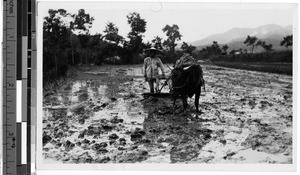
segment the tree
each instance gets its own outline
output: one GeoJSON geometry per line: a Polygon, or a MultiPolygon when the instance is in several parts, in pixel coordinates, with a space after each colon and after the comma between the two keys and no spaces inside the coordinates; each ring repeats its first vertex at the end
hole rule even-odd
{"type": "Polygon", "coordinates": [[[274,50],[271,48],[273,47],[272,44],[266,44],[266,42],[261,40],[258,40],[255,45],[257,46],[261,46],[264,50],[265,48],[266,53],[267,52],[274,50]]]}
{"type": "Polygon", "coordinates": [[[56,72],[61,64],[75,63],[75,57],[74,59],[75,50],[80,52],[78,53],[82,55],[81,51],[85,50],[81,48],[87,43],[83,44],[79,37],[75,34],[76,32],[80,33],[80,32],[84,35],[88,35],[88,31],[92,24],[93,19],[90,15],[85,13],[83,9],[79,10],[78,15],[74,14],[67,13],[67,11],[63,9],[53,10],[51,8],[48,12],[49,16],[45,17],[43,24],[44,46],[43,44],[44,52],[44,65],[50,69],[53,65],[56,72]],[[71,51],[72,53],[72,61],[68,60],[68,56],[71,51]]]}
{"type": "Polygon", "coordinates": [[[222,48],[222,52],[226,54],[227,54],[227,51],[229,47],[228,45],[223,45],[222,48]]]}
{"type": "Polygon", "coordinates": [[[211,46],[207,46],[199,51],[199,55],[201,55],[201,57],[206,58],[210,58],[208,57],[220,55],[222,51],[218,43],[216,42],[218,41],[213,41],[213,44],[211,46]]]}
{"type": "Polygon", "coordinates": [[[162,38],[158,36],[155,36],[157,37],[153,37],[155,38],[151,41],[156,49],[162,50],[163,49],[162,42],[162,38]]]}
{"type": "Polygon", "coordinates": [[[228,53],[231,54],[235,54],[236,50],[234,49],[233,49],[228,53]]]}
{"type": "Polygon", "coordinates": [[[89,38],[87,42],[87,48],[89,52],[89,55],[92,59],[93,63],[96,63],[97,60],[96,59],[99,54],[100,51],[101,53],[101,49],[99,49],[99,46],[103,40],[103,38],[101,34],[96,34],[94,35],[89,35],[89,38]]]}
{"type": "Polygon", "coordinates": [[[129,40],[130,39],[129,43],[127,43],[127,45],[131,51],[135,54],[141,53],[141,52],[143,48],[143,39],[142,39],[144,35],[143,34],[146,30],[146,21],[140,17],[140,14],[136,12],[133,12],[128,15],[127,16],[127,21],[131,28],[131,30],[128,35],[129,40]]]}
{"type": "Polygon", "coordinates": [[[80,9],[78,12],[78,13],[76,16],[75,14],[71,16],[74,18],[74,22],[70,25],[74,27],[74,30],[77,30],[79,34],[89,34],[89,27],[90,29],[94,20],[94,19],[92,16],[91,18],[89,14],[86,14],[84,9],[80,9]]]}
{"type": "Polygon", "coordinates": [[[249,36],[249,34],[244,42],[244,44],[246,44],[248,46],[252,46],[251,52],[253,53],[256,41],[257,41],[257,37],[255,36],[249,36]]]}
{"type": "Polygon", "coordinates": [[[80,43],[80,47],[81,45],[79,52],[80,50],[80,59],[81,59],[80,63],[83,64],[85,62],[87,65],[88,61],[88,57],[89,51],[88,46],[88,42],[90,38],[90,35],[83,34],[79,34],[78,36],[80,43]],[[85,61],[82,60],[85,59],[85,61]]]}
{"type": "Polygon", "coordinates": [[[264,42],[266,41],[258,40],[255,45],[256,46],[260,46],[262,47],[267,44],[264,42]]]}
{"type": "Polygon", "coordinates": [[[81,48],[80,42],[78,36],[72,33],[70,33],[70,38],[71,50],[72,60],[72,64],[74,65],[76,61],[75,62],[75,58],[74,56],[76,51],[80,50],[81,48]]]}
{"type": "Polygon", "coordinates": [[[120,53],[119,52],[120,48],[119,43],[123,43],[124,42],[124,38],[118,34],[119,29],[118,28],[114,23],[110,22],[109,21],[104,31],[104,33],[107,33],[104,36],[105,40],[109,43],[106,43],[104,48],[105,50],[104,55],[107,57],[119,56],[120,53]]]}
{"type": "Polygon", "coordinates": [[[285,46],[287,49],[288,47],[293,45],[293,35],[287,35],[287,36],[283,38],[283,39],[280,43],[281,46],[285,46]]]}
{"type": "Polygon", "coordinates": [[[170,52],[174,53],[175,49],[175,47],[178,45],[174,42],[179,41],[180,41],[182,36],[179,31],[179,29],[178,25],[174,24],[171,26],[167,25],[162,29],[165,34],[166,32],[166,36],[168,37],[166,41],[164,41],[163,45],[167,47],[170,52]]]}
{"type": "Polygon", "coordinates": [[[216,42],[218,41],[213,41],[213,43],[210,48],[211,49],[211,53],[214,55],[220,55],[222,51],[218,43],[216,42]]]}
{"type": "Polygon", "coordinates": [[[52,69],[54,69],[56,73],[58,70],[59,65],[66,64],[67,62],[67,58],[66,58],[64,53],[66,49],[70,47],[70,30],[67,25],[64,21],[64,18],[67,18],[70,14],[65,11],[67,10],[61,9],[55,10],[51,9],[50,8],[48,12],[49,16],[45,17],[43,23],[43,52],[44,62],[43,66],[45,71],[48,72],[52,69]]]}
{"type": "Polygon", "coordinates": [[[117,45],[125,39],[122,36],[118,35],[118,31],[119,31],[118,27],[116,27],[114,23],[110,22],[109,21],[104,31],[105,34],[104,37],[108,42],[112,43],[112,42],[116,44],[117,45]]]}
{"type": "Polygon", "coordinates": [[[143,49],[146,49],[144,50],[149,49],[153,46],[152,45],[151,42],[147,41],[147,42],[143,44],[143,49]]]}
{"type": "Polygon", "coordinates": [[[189,45],[185,42],[183,42],[183,44],[181,46],[182,51],[187,53],[192,54],[192,52],[197,48],[195,46],[189,45]]]}
{"type": "Polygon", "coordinates": [[[264,44],[262,47],[264,48],[266,52],[272,51],[273,49],[272,50],[273,45],[271,44],[264,44]]]}

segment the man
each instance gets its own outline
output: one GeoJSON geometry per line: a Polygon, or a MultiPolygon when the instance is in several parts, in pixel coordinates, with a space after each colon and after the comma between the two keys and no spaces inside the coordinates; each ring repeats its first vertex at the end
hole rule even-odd
{"type": "Polygon", "coordinates": [[[162,61],[157,57],[157,53],[160,52],[160,51],[153,47],[149,49],[149,57],[148,57],[144,59],[143,70],[144,75],[145,79],[149,84],[151,94],[152,93],[154,93],[154,83],[156,83],[155,91],[158,92],[159,90],[159,67],[161,70],[163,78],[165,75],[164,67],[162,61]]]}

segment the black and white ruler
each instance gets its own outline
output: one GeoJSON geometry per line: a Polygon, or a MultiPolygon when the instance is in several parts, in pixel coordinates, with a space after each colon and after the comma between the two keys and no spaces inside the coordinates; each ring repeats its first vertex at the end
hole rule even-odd
{"type": "Polygon", "coordinates": [[[36,90],[36,59],[35,16],[35,8],[36,2],[33,0],[4,0],[3,3],[3,84],[3,175],[22,175],[34,173],[35,167],[31,165],[35,161],[34,154],[34,148],[32,145],[35,141],[34,132],[35,124],[33,119],[35,119],[36,107],[35,99],[34,95],[36,90]]]}

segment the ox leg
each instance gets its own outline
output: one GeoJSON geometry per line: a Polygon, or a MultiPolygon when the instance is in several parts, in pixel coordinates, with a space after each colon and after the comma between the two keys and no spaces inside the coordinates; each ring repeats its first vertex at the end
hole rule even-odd
{"type": "Polygon", "coordinates": [[[178,97],[178,95],[173,94],[173,110],[176,114],[178,112],[177,109],[176,105],[176,101],[178,97]],[[177,111],[177,112],[176,113],[176,111],[177,111]]]}
{"type": "Polygon", "coordinates": [[[195,103],[196,113],[200,112],[199,111],[199,100],[201,92],[201,86],[200,86],[198,91],[196,92],[195,97],[195,103]]]}
{"type": "Polygon", "coordinates": [[[175,109],[176,98],[177,100],[177,95],[174,95],[173,98],[173,106],[175,109]]]}
{"type": "Polygon", "coordinates": [[[184,112],[186,110],[187,106],[187,99],[186,95],[181,95],[181,97],[183,102],[184,112]]]}

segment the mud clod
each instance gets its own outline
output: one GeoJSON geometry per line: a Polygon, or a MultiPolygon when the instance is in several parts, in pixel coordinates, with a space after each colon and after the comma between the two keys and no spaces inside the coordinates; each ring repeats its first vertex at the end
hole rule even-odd
{"type": "Polygon", "coordinates": [[[105,142],[102,142],[98,145],[103,148],[104,148],[108,146],[109,145],[105,142]]]}
{"type": "Polygon", "coordinates": [[[226,145],[227,141],[225,139],[221,139],[220,142],[221,143],[224,145],[226,145]]]}
{"type": "Polygon", "coordinates": [[[108,105],[108,103],[104,103],[99,107],[104,108],[108,105]]]}
{"type": "Polygon", "coordinates": [[[89,140],[85,139],[81,142],[83,143],[88,144],[91,142],[89,140]]]}
{"type": "Polygon", "coordinates": [[[43,145],[44,145],[51,141],[52,138],[48,135],[44,135],[43,138],[43,145]]]}
{"type": "Polygon", "coordinates": [[[65,149],[68,150],[72,150],[75,146],[75,144],[68,140],[67,140],[64,145],[65,149]]]}
{"type": "Polygon", "coordinates": [[[103,157],[105,158],[101,158],[94,160],[98,163],[108,163],[111,159],[108,157],[103,157]]]}
{"type": "Polygon", "coordinates": [[[94,144],[92,147],[92,149],[98,153],[99,154],[104,154],[108,152],[108,150],[103,147],[103,145],[98,144],[94,144]]]}
{"type": "Polygon", "coordinates": [[[120,138],[119,140],[119,144],[124,146],[125,144],[126,146],[126,139],[124,138],[120,138]]]}
{"type": "Polygon", "coordinates": [[[106,131],[111,131],[114,127],[110,125],[104,125],[106,124],[102,125],[102,128],[106,131]]]}
{"type": "Polygon", "coordinates": [[[143,138],[144,135],[146,134],[145,131],[139,129],[139,128],[135,128],[137,129],[132,133],[131,132],[130,138],[131,136],[131,141],[134,141],[132,142],[137,141],[143,138]]]}
{"type": "Polygon", "coordinates": [[[116,134],[114,133],[110,135],[109,136],[110,141],[111,140],[115,140],[119,138],[120,137],[116,134]]]}
{"type": "Polygon", "coordinates": [[[123,119],[119,119],[116,115],[110,122],[115,124],[122,123],[123,123],[124,120],[123,119]]]}

